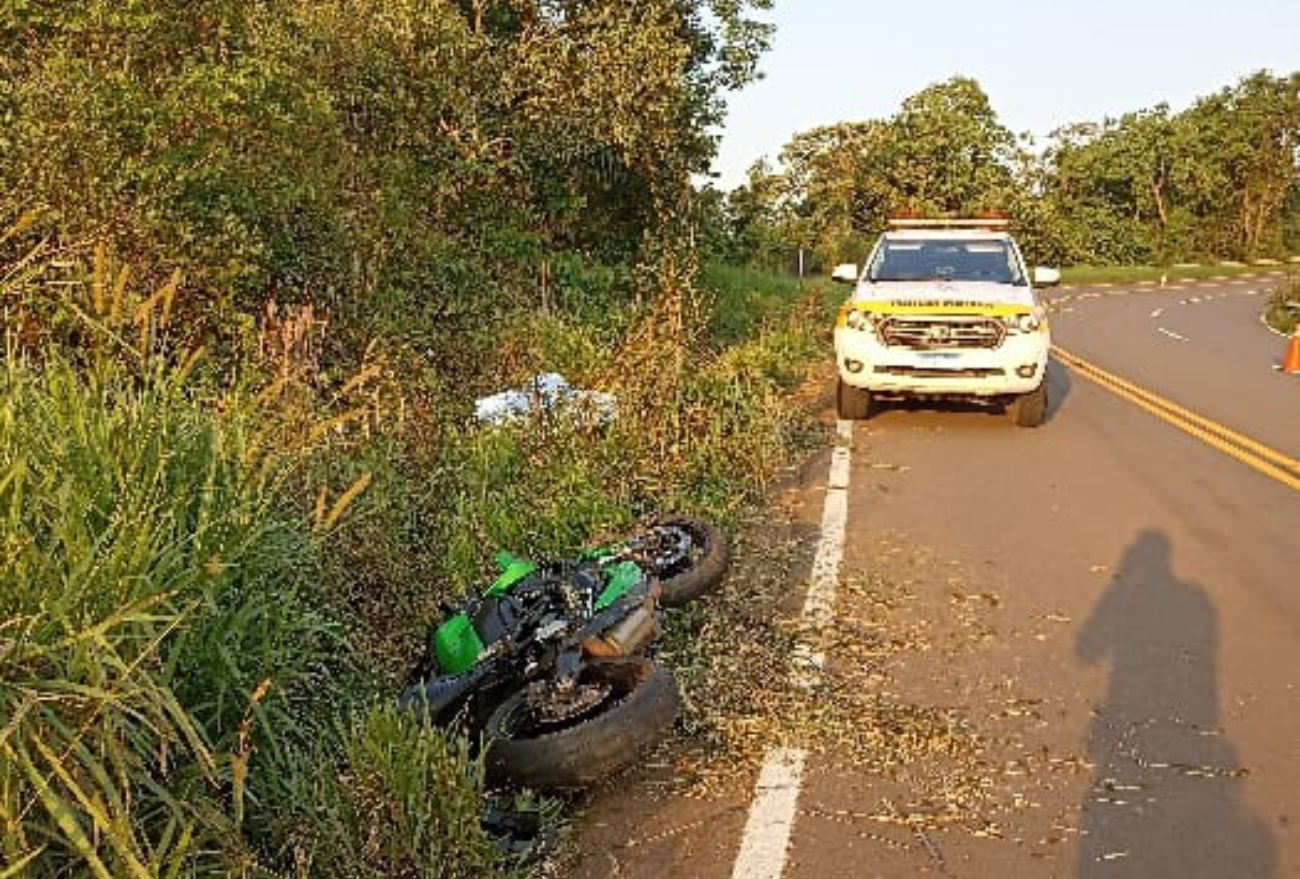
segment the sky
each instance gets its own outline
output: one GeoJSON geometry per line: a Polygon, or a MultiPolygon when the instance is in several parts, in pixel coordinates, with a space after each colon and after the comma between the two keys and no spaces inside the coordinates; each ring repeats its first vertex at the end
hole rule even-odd
{"type": "Polygon", "coordinates": [[[1074,122],[1096,122],[1166,103],[1175,113],[1261,69],[1283,76],[1300,70],[1300,0],[965,0],[775,0],[775,9],[755,16],[777,26],[771,49],[759,63],[764,78],[731,96],[714,169],[714,185],[726,191],[744,183],[749,166],[764,156],[774,164],[782,147],[796,134],[822,125],[893,117],[907,97],[958,75],[975,79],[986,93],[1000,123],[1014,133],[1029,133],[1041,145],[1052,130],[1074,122]]]}

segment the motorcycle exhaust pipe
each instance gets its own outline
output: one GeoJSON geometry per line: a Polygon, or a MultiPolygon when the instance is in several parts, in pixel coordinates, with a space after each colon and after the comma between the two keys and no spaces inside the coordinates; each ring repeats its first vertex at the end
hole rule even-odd
{"type": "Polygon", "coordinates": [[[599,657],[625,656],[635,654],[647,646],[659,633],[658,621],[653,600],[649,599],[643,605],[635,609],[613,626],[596,637],[588,638],[583,645],[584,649],[588,654],[599,657]]]}

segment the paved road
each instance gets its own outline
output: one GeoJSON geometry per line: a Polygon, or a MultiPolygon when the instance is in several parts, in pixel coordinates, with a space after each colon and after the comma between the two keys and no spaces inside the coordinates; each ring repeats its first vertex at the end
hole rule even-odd
{"type": "MultiPolygon", "coordinates": [[[[843,577],[872,584],[873,602],[843,596],[836,610],[857,632],[887,631],[898,644],[860,679],[889,704],[912,705],[924,728],[911,755],[884,767],[846,749],[815,751],[808,758],[783,876],[797,879],[921,875],[979,877],[1300,877],[1300,533],[1300,492],[1240,463],[1056,363],[1050,421],[1040,430],[1014,430],[1000,416],[964,408],[892,408],[853,428],[843,577]]],[[[1290,455],[1300,452],[1300,379],[1274,373],[1283,343],[1259,326],[1253,285],[1208,283],[1189,290],[1062,290],[1053,327],[1061,347],[1290,455]]],[[[582,876],[730,876],[744,816],[744,798],[673,800],[633,781],[593,807],[605,826],[587,833],[582,876]],[[637,847],[618,843],[620,833],[638,838],[637,847]]],[[[856,653],[832,673],[851,676],[866,664],[856,653]]]]}
{"type": "Polygon", "coordinates": [[[1294,392],[1297,380],[1276,371],[1285,349],[1285,341],[1263,325],[1258,316],[1272,278],[1242,278],[1228,281],[1178,285],[1165,289],[1149,287],[1067,290],[1053,295],[1055,340],[1067,349],[1153,391],[1249,435],[1293,457],[1300,457],[1300,404],[1294,392]]]}

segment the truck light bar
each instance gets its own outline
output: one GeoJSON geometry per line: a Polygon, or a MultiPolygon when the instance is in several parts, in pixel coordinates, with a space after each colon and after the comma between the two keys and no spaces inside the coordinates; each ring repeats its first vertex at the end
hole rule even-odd
{"type": "Polygon", "coordinates": [[[891,229],[909,229],[944,228],[998,230],[1004,230],[1010,227],[1010,220],[1003,217],[995,218],[947,218],[931,219],[909,218],[889,218],[889,225],[891,229]]]}

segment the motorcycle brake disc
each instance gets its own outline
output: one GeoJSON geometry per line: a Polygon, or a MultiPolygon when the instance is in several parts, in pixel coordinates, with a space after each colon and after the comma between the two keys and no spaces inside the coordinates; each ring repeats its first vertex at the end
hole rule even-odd
{"type": "Polygon", "coordinates": [[[570,720],[599,705],[608,697],[613,688],[609,683],[594,682],[563,687],[547,687],[538,692],[530,693],[528,700],[529,706],[536,721],[543,724],[554,724],[570,720]]]}

